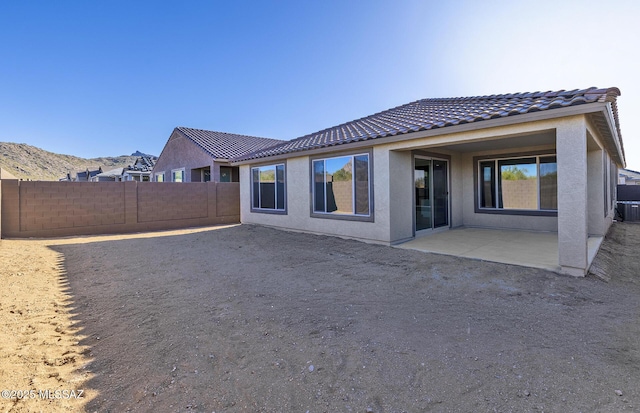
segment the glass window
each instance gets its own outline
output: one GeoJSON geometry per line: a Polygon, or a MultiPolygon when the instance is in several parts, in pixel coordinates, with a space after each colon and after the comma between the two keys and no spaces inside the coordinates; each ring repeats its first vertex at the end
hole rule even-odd
{"type": "Polygon", "coordinates": [[[479,207],[489,209],[536,210],[557,210],[557,162],[555,156],[536,156],[523,158],[484,160],[478,162],[479,207]]]}
{"type": "Polygon", "coordinates": [[[172,173],[172,182],[184,182],[184,170],[182,169],[178,170],[173,170],[172,173]]]}
{"type": "Polygon", "coordinates": [[[278,164],[276,165],[271,165],[251,168],[252,205],[253,209],[257,209],[285,211],[285,171],[284,164],[278,164]]]}
{"type": "Polygon", "coordinates": [[[355,198],[355,213],[361,215],[369,215],[370,206],[369,205],[369,168],[368,155],[360,155],[354,157],[355,161],[355,198]]]}
{"type": "Polygon", "coordinates": [[[325,212],[326,211],[325,202],[325,180],[324,165],[324,161],[321,160],[317,161],[313,161],[314,181],[314,186],[313,190],[314,194],[314,206],[313,210],[325,212]]]}
{"type": "MultiPolygon", "coordinates": [[[[232,182],[232,171],[231,167],[227,167],[221,166],[220,169],[220,182],[232,182]]],[[[205,174],[208,173],[205,170],[205,174]]],[[[205,175],[205,179],[206,179],[206,175],[205,175]]]]}
{"type": "Polygon", "coordinates": [[[285,175],[284,166],[285,165],[281,164],[276,166],[276,209],[284,210],[285,206],[285,175]]]}
{"type": "Polygon", "coordinates": [[[480,206],[483,208],[496,208],[495,195],[496,192],[495,187],[496,178],[495,177],[495,161],[491,161],[487,162],[480,162],[481,189],[480,194],[481,192],[480,206]]]}
{"type": "Polygon", "coordinates": [[[355,215],[370,216],[370,183],[369,154],[360,154],[316,160],[312,161],[313,177],[313,212],[340,215],[355,215]]]}
{"type": "Polygon", "coordinates": [[[164,182],[164,173],[159,173],[157,174],[156,175],[156,182],[164,182]]]}
{"type": "MultiPolygon", "coordinates": [[[[610,203],[609,205],[611,209],[615,209],[617,198],[617,187],[618,171],[618,167],[616,163],[610,158],[610,177],[609,181],[610,185],[610,203]]],[[[607,211],[605,214],[609,212],[607,211]]]]}
{"type": "Polygon", "coordinates": [[[499,190],[500,207],[506,209],[538,209],[537,171],[536,158],[526,158],[528,159],[504,160],[498,161],[500,173],[499,190]]]}
{"type": "Polygon", "coordinates": [[[540,209],[545,210],[557,210],[557,165],[556,157],[540,157],[540,209]]]}

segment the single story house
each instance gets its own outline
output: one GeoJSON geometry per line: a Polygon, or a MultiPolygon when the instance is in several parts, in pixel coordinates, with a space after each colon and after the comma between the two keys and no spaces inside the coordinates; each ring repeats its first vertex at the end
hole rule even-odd
{"type": "Polygon", "coordinates": [[[135,164],[125,167],[115,168],[101,173],[96,176],[98,182],[117,181],[127,181],[150,182],[152,179],[152,174],[154,165],[157,158],[147,155],[137,157],[135,164]]]}
{"type": "Polygon", "coordinates": [[[103,173],[102,167],[97,168],[99,169],[89,170],[88,168],[84,171],[77,172],[74,178],[70,172],[64,177],[59,180],[61,181],[85,182],[97,182],[99,174],[103,173]]]}
{"type": "Polygon", "coordinates": [[[621,169],[619,172],[618,185],[640,185],[640,172],[628,169],[621,169]]]}
{"type": "Polygon", "coordinates": [[[122,178],[123,181],[128,181],[149,182],[152,180],[152,176],[154,168],[157,158],[145,155],[137,158],[134,164],[127,167],[123,169],[122,178]]]}
{"type": "Polygon", "coordinates": [[[241,222],[346,237],[387,244],[401,243],[422,235],[457,227],[472,227],[557,232],[560,272],[583,277],[590,267],[589,237],[604,237],[613,220],[619,167],[625,166],[616,99],[621,94],[617,88],[583,90],[556,91],[455,98],[422,99],[235,158],[232,163],[240,168],[241,222]]]}
{"type": "Polygon", "coordinates": [[[230,164],[229,159],[260,150],[284,142],[281,140],[248,136],[182,127],[177,127],[173,131],[154,166],[153,173],[155,182],[239,182],[239,168],[230,164]]]}
{"type": "Polygon", "coordinates": [[[116,168],[109,170],[108,170],[97,175],[97,178],[98,182],[105,182],[122,181],[122,176],[124,169],[123,167],[118,167],[120,168],[116,168]]]}

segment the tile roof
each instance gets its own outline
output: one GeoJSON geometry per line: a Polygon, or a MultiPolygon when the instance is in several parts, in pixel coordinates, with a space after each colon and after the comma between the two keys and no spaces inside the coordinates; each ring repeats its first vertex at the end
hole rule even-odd
{"type": "Polygon", "coordinates": [[[110,178],[119,177],[122,175],[124,168],[120,167],[121,168],[117,168],[103,172],[97,175],[97,177],[102,178],[110,178]]]}
{"type": "Polygon", "coordinates": [[[176,130],[200,147],[213,157],[217,159],[230,159],[261,150],[287,141],[282,140],[249,136],[182,127],[177,127],[176,130]]]}
{"type": "Polygon", "coordinates": [[[129,165],[126,169],[130,171],[152,171],[155,165],[156,161],[153,157],[147,156],[141,156],[136,159],[134,165],[129,165]]]}
{"type": "Polygon", "coordinates": [[[619,174],[620,176],[624,176],[628,179],[636,180],[640,180],[640,172],[628,169],[619,169],[619,174]]]}
{"type": "Polygon", "coordinates": [[[452,98],[441,98],[423,99],[294,139],[272,147],[237,157],[233,161],[243,161],[361,141],[434,129],[535,112],[599,102],[612,102],[616,126],[620,135],[616,104],[616,97],[621,94],[618,88],[600,89],[593,87],[581,90],[504,94],[498,95],[452,98]]]}

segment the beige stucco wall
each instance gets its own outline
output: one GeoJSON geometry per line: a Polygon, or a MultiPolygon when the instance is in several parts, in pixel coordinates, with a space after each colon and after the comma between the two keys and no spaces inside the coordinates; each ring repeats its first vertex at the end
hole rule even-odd
{"type": "Polygon", "coordinates": [[[464,158],[462,153],[455,153],[451,155],[450,172],[450,197],[451,219],[451,227],[454,228],[466,225],[464,224],[464,186],[463,184],[465,179],[464,173],[465,169],[462,167],[464,158]]]}
{"type": "MultiPolygon", "coordinates": [[[[389,216],[390,224],[390,242],[398,242],[412,238],[414,236],[413,227],[413,215],[414,207],[413,203],[414,191],[412,160],[411,152],[406,152],[390,151],[382,148],[379,150],[384,151],[388,154],[390,161],[389,171],[387,174],[391,180],[387,190],[389,194],[390,204],[389,216]]],[[[383,170],[377,174],[386,174],[383,170]]]]}
{"type": "Polygon", "coordinates": [[[306,156],[291,158],[286,161],[287,209],[287,215],[256,212],[251,212],[250,192],[250,166],[244,165],[240,167],[241,215],[241,222],[266,225],[291,230],[298,230],[321,234],[328,234],[360,239],[365,241],[386,243],[390,242],[389,217],[389,201],[390,197],[388,180],[389,162],[388,152],[382,150],[374,149],[373,154],[374,215],[375,222],[367,222],[325,218],[310,217],[311,199],[310,180],[309,176],[310,166],[310,158],[306,156]]]}

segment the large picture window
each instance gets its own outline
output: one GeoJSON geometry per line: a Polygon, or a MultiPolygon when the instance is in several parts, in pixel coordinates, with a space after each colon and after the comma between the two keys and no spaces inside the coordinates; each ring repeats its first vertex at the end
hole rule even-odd
{"type": "Polygon", "coordinates": [[[532,156],[519,158],[480,160],[478,164],[478,198],[479,208],[484,209],[538,211],[557,211],[557,165],[555,156],[532,156]]]}
{"type": "Polygon", "coordinates": [[[279,211],[285,211],[285,168],[284,164],[277,164],[251,168],[252,204],[252,210],[279,211]]]}
{"type": "Polygon", "coordinates": [[[323,214],[339,216],[360,216],[367,217],[371,216],[370,187],[370,168],[369,153],[312,160],[313,180],[312,190],[313,194],[313,212],[317,214],[323,214]]]}

